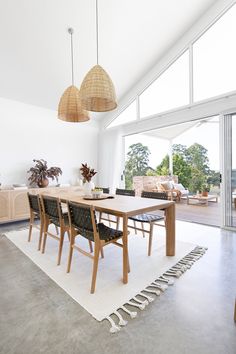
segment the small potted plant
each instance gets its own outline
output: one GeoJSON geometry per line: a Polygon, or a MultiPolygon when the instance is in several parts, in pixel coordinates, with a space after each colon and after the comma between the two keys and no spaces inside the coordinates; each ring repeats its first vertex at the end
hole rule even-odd
{"type": "Polygon", "coordinates": [[[202,187],[202,196],[207,197],[210,190],[210,186],[207,184],[203,184],[202,187]]]}
{"type": "Polygon", "coordinates": [[[98,199],[102,196],[103,192],[103,189],[99,188],[96,188],[92,189],[92,197],[98,199]]]}
{"type": "Polygon", "coordinates": [[[86,196],[87,194],[89,195],[91,194],[91,190],[95,187],[94,186],[93,182],[91,182],[92,177],[97,173],[94,169],[89,167],[86,162],[84,165],[82,162],[82,165],[80,169],[81,174],[83,178],[84,185],[84,189],[86,196]]]}
{"type": "Polygon", "coordinates": [[[27,179],[30,181],[30,185],[35,184],[37,184],[40,188],[48,186],[49,182],[48,178],[51,178],[52,180],[56,179],[56,181],[58,181],[58,177],[62,174],[62,172],[61,168],[57,167],[52,167],[48,168],[47,163],[48,162],[42,159],[37,160],[35,159],[32,161],[36,162],[35,166],[30,168],[30,170],[26,172],[31,173],[31,176],[27,179]]]}

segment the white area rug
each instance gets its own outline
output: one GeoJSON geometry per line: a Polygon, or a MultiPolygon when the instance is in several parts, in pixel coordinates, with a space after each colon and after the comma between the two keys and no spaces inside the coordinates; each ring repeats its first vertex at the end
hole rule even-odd
{"type": "MultiPolygon", "coordinates": [[[[104,249],[105,258],[99,261],[96,287],[95,294],[90,294],[90,289],[93,261],[75,250],[73,255],[71,271],[68,275],[66,271],[69,241],[66,234],[64,245],[62,259],[60,267],[56,265],[59,242],[49,237],[48,237],[45,254],[41,254],[37,249],[39,235],[37,230],[33,230],[32,239],[30,243],[27,242],[28,234],[28,230],[11,232],[6,234],[7,238],[11,241],[66,292],[93,316],[96,320],[101,321],[117,311],[121,307],[138,294],[195,248],[195,245],[183,242],[177,242],[176,247],[176,257],[165,257],[165,239],[164,235],[154,235],[152,255],[148,258],[147,254],[148,238],[143,238],[142,235],[129,235],[129,254],[131,271],[129,275],[129,282],[125,286],[122,282],[122,249],[113,245],[106,246],[104,249]]],[[[77,237],[77,243],[83,244],[85,249],[88,250],[88,242],[82,237],[77,237]]],[[[148,294],[154,298],[155,295],[148,294]]]]}

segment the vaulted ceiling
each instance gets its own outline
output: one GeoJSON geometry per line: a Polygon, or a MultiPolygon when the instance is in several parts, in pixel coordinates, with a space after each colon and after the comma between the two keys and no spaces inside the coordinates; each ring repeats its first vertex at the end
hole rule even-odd
{"type": "MultiPolygon", "coordinates": [[[[0,96],[51,109],[57,109],[58,101],[65,88],[71,84],[70,38],[67,32],[68,27],[74,27],[75,77],[78,88],[84,76],[91,67],[96,64],[95,6],[95,0],[0,0],[0,96]]],[[[163,55],[204,13],[216,1],[210,0],[118,0],[98,0],[99,14],[99,62],[110,75],[115,85],[118,100],[125,95],[128,91],[163,55]]]]}

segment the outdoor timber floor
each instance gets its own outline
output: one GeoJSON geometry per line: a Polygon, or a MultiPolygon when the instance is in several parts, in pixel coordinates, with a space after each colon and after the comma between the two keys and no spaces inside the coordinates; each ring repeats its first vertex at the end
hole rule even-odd
{"type": "MultiPolygon", "coordinates": [[[[220,209],[220,202],[215,203],[215,202],[208,201],[208,206],[196,204],[190,204],[188,205],[186,200],[182,199],[181,198],[181,202],[177,202],[176,205],[176,219],[184,221],[193,222],[219,227],[221,222],[220,209]]],[[[236,227],[236,208],[232,207],[234,219],[234,224],[236,227]]]]}

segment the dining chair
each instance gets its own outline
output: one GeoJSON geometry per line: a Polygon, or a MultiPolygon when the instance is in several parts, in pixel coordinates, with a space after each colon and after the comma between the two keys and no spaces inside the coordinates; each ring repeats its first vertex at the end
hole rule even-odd
{"type": "Polygon", "coordinates": [[[123,235],[122,231],[116,230],[109,227],[102,223],[97,223],[96,215],[94,207],[68,201],[67,204],[68,205],[70,232],[71,237],[70,240],[70,248],[69,252],[68,261],[67,273],[69,273],[71,269],[71,265],[72,257],[74,249],[75,249],[84,255],[90,257],[93,261],[93,268],[91,286],[90,292],[92,295],[95,291],[97,273],[99,257],[100,252],[102,252],[103,247],[112,243],[113,244],[123,248],[123,244],[118,242],[117,242],[123,235]],[[94,254],[89,253],[75,244],[75,239],[77,236],[85,238],[94,243],[94,254]]]}
{"type": "MultiPolygon", "coordinates": [[[[137,225],[134,226],[128,225],[128,227],[133,229],[141,231],[143,234],[148,233],[149,235],[148,252],[148,256],[152,255],[151,254],[152,247],[153,229],[154,225],[157,225],[162,227],[166,227],[165,222],[165,216],[154,214],[149,213],[145,213],[137,215],[128,218],[134,222],[138,222],[141,223],[141,227],[137,227],[137,225]],[[149,229],[145,228],[144,224],[149,224],[149,229]],[[164,221],[164,223],[159,223],[160,221],[164,221]]],[[[164,192],[154,192],[142,191],[141,197],[146,198],[158,199],[167,200],[168,198],[167,194],[164,192]]]]}
{"type": "MultiPolygon", "coordinates": [[[[101,221],[101,220],[109,222],[109,227],[111,227],[111,223],[115,223],[116,224],[116,228],[119,229],[120,218],[119,217],[115,217],[109,214],[106,214],[104,217],[104,213],[100,213],[99,220],[100,223],[101,221]]],[[[122,189],[116,188],[116,193],[114,194],[119,195],[130,196],[134,197],[135,195],[135,190],[122,189]]]]}
{"type": "Polygon", "coordinates": [[[45,253],[45,251],[47,236],[49,236],[58,241],[59,241],[59,249],[58,254],[57,265],[60,265],[63,246],[65,232],[67,232],[69,238],[69,230],[68,213],[62,212],[62,208],[60,200],[58,198],[41,195],[42,205],[44,224],[44,235],[43,240],[42,253],[45,253]],[[51,223],[60,228],[59,235],[55,234],[48,230],[51,223]]]}
{"type": "Polygon", "coordinates": [[[43,215],[42,207],[39,195],[31,194],[28,191],[27,195],[29,203],[30,213],[29,229],[28,242],[32,241],[31,240],[32,232],[33,227],[34,227],[40,231],[39,235],[38,250],[40,250],[41,246],[43,231],[44,222],[43,215]],[[40,223],[38,224],[36,223],[36,219],[39,219],[40,223]]]}

